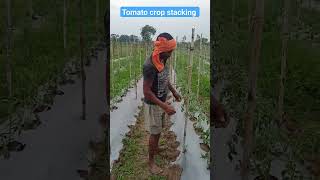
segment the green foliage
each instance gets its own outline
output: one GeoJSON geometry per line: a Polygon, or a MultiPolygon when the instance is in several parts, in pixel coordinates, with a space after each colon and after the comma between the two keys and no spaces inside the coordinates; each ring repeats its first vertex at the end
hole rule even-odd
{"type": "MultiPolygon", "coordinates": [[[[189,98],[188,116],[191,118],[196,120],[195,127],[201,131],[200,137],[206,145],[210,146],[210,131],[209,126],[210,120],[209,116],[210,110],[210,64],[207,58],[210,53],[208,48],[202,50],[202,52],[199,51],[199,46],[195,46],[193,57],[191,91],[189,95],[187,90],[188,82],[188,76],[189,56],[187,48],[189,44],[180,43],[177,50],[175,50],[174,54],[171,60],[173,61],[175,55],[177,55],[176,64],[175,70],[176,74],[177,85],[185,99],[189,98]],[[200,62],[200,66],[199,87],[198,87],[198,76],[199,60],[200,62]],[[199,88],[199,99],[196,94],[198,88],[199,88]]],[[[210,162],[210,153],[205,153],[202,157],[207,159],[208,166],[210,162]]],[[[204,43],[202,46],[206,46],[204,43]]]]}
{"type": "Polygon", "coordinates": [[[145,60],[145,54],[146,54],[145,50],[141,44],[123,43],[113,43],[111,48],[112,54],[111,58],[112,62],[111,80],[110,95],[113,103],[117,101],[117,99],[125,93],[127,89],[131,87],[135,84],[135,80],[140,80],[142,73],[142,67],[145,60]],[[131,66],[131,77],[130,74],[130,64],[131,66]],[[130,56],[131,49],[132,47],[132,53],[130,56]],[[141,62],[141,67],[140,65],[141,62]]]}
{"type": "MultiPolygon", "coordinates": [[[[296,124],[300,131],[299,138],[292,138],[286,134],[285,130],[279,128],[275,125],[276,120],[278,97],[279,91],[282,41],[281,36],[282,25],[283,1],[270,0],[265,2],[265,16],[263,31],[261,52],[257,85],[257,106],[254,121],[254,150],[252,159],[254,171],[260,175],[266,175],[270,168],[270,163],[284,154],[288,153],[286,149],[278,148],[279,146],[298,151],[298,154],[319,154],[319,147],[320,135],[316,129],[319,128],[320,124],[317,120],[319,116],[320,98],[319,82],[320,77],[319,48],[319,12],[314,10],[303,7],[297,8],[297,4],[293,2],[291,7],[290,16],[290,35],[288,43],[287,66],[284,95],[284,110],[287,120],[296,124]],[[298,9],[300,9],[300,16],[298,16],[298,9]]],[[[212,63],[214,75],[213,76],[213,87],[219,82],[224,82],[224,87],[220,100],[225,104],[228,111],[232,117],[239,120],[238,123],[237,133],[242,136],[244,131],[243,127],[244,115],[246,111],[247,97],[248,71],[250,56],[250,39],[251,35],[248,26],[248,1],[236,1],[236,7],[234,12],[231,12],[232,1],[216,1],[213,9],[215,22],[214,27],[214,47],[213,49],[214,59],[212,63]],[[236,17],[233,25],[232,23],[232,13],[236,17]]],[[[293,159],[288,157],[284,158],[289,162],[298,166],[299,162],[306,157],[300,155],[293,159]]],[[[291,174],[284,176],[299,179],[298,173],[291,170],[291,174]]],[[[295,169],[292,164],[285,169],[295,169]]]]}
{"type": "MultiPolygon", "coordinates": [[[[63,1],[48,0],[50,1],[33,0],[33,20],[28,13],[29,1],[12,1],[12,24],[13,28],[12,37],[12,46],[11,57],[13,93],[13,98],[5,101],[0,101],[0,125],[8,120],[9,115],[14,117],[18,107],[28,107],[32,109],[38,103],[49,103],[53,97],[39,97],[39,91],[41,87],[47,87],[56,85],[58,77],[62,75],[66,63],[70,62],[70,59],[74,59],[75,65],[80,63],[79,56],[80,52],[79,41],[79,21],[78,16],[79,14],[78,1],[68,1],[67,32],[67,48],[66,53],[63,48],[63,1]],[[9,110],[10,104],[15,104],[19,104],[12,109],[9,110]]],[[[95,3],[87,1],[83,3],[85,8],[83,22],[85,49],[85,54],[89,54],[89,49],[96,44],[97,36],[102,34],[103,20],[103,14],[99,18],[100,22],[97,33],[95,26],[95,3]]],[[[8,95],[6,84],[6,76],[5,72],[6,58],[6,51],[5,47],[6,37],[6,16],[1,15],[0,29],[0,100],[5,99],[8,95]]],[[[5,1],[0,1],[0,11],[5,15],[6,9],[5,1]]],[[[100,12],[105,12],[106,2],[101,0],[100,5],[100,12]]],[[[17,118],[15,123],[20,124],[21,118],[17,118]]]]}
{"type": "Polygon", "coordinates": [[[143,41],[148,42],[152,41],[151,40],[151,36],[155,35],[156,31],[157,30],[153,27],[149,25],[144,25],[146,26],[142,27],[141,32],[140,34],[143,40],[143,41]]]}

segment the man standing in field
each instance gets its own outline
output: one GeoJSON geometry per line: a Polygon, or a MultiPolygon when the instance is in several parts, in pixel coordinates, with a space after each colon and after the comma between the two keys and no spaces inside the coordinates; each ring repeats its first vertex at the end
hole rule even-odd
{"type": "Polygon", "coordinates": [[[172,115],[176,113],[175,109],[170,105],[166,103],[167,94],[170,90],[177,101],[181,101],[181,97],[169,82],[169,68],[166,64],[167,60],[171,55],[173,51],[176,47],[176,42],[170,34],[166,33],[161,33],[157,38],[154,44],[154,49],[151,56],[145,61],[143,68],[143,75],[144,79],[143,82],[144,104],[144,114],[145,118],[146,128],[150,133],[149,144],[149,160],[148,164],[150,169],[150,172],[154,174],[158,174],[162,172],[162,169],[156,165],[154,157],[159,151],[158,143],[162,129],[164,124],[164,120],[165,114],[172,115]]]}

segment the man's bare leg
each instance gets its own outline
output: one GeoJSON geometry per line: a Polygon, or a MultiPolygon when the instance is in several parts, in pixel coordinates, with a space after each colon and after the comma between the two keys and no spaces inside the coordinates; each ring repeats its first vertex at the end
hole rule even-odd
{"type": "Polygon", "coordinates": [[[149,140],[149,163],[148,161],[149,167],[151,172],[155,174],[161,173],[161,168],[157,166],[155,162],[154,157],[157,153],[158,147],[159,137],[160,139],[160,134],[151,134],[149,140]]]}

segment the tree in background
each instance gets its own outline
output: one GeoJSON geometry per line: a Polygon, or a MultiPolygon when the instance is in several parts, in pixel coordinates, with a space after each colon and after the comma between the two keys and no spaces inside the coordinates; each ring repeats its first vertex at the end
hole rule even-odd
{"type": "Polygon", "coordinates": [[[114,42],[118,41],[121,42],[139,42],[140,40],[138,36],[134,35],[120,35],[120,36],[117,34],[111,34],[110,36],[110,40],[114,42]]]}
{"type": "Polygon", "coordinates": [[[130,36],[128,35],[121,35],[119,38],[119,42],[128,42],[130,40],[130,36]]]}
{"type": "Polygon", "coordinates": [[[155,35],[156,31],[157,30],[153,27],[149,25],[145,25],[141,30],[141,34],[140,32],[143,41],[148,42],[152,41],[151,40],[151,36],[155,35]]]}
{"type": "Polygon", "coordinates": [[[117,34],[112,34],[110,35],[111,41],[117,41],[119,39],[119,35],[117,34]]]}
{"type": "Polygon", "coordinates": [[[186,38],[187,39],[185,34],[182,39],[182,42],[186,42],[186,38]]]}
{"type": "Polygon", "coordinates": [[[138,42],[139,41],[139,37],[135,35],[130,35],[129,40],[131,42],[138,42]]]}
{"type": "Polygon", "coordinates": [[[209,43],[207,38],[202,37],[199,35],[197,35],[197,37],[194,43],[196,47],[200,47],[200,41],[202,45],[207,45],[209,43]]]}
{"type": "Polygon", "coordinates": [[[119,40],[119,35],[115,34],[111,34],[110,36],[110,40],[112,43],[111,42],[112,51],[111,55],[112,53],[112,57],[115,53],[115,46],[117,46],[118,38],[119,40]]]}

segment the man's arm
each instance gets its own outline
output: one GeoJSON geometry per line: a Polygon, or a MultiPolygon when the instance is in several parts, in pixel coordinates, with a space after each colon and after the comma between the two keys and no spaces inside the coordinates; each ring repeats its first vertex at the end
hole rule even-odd
{"type": "Polygon", "coordinates": [[[181,95],[180,97],[179,93],[177,93],[176,89],[172,86],[170,82],[168,82],[168,86],[169,90],[170,90],[177,101],[180,102],[181,100],[181,95]]]}

